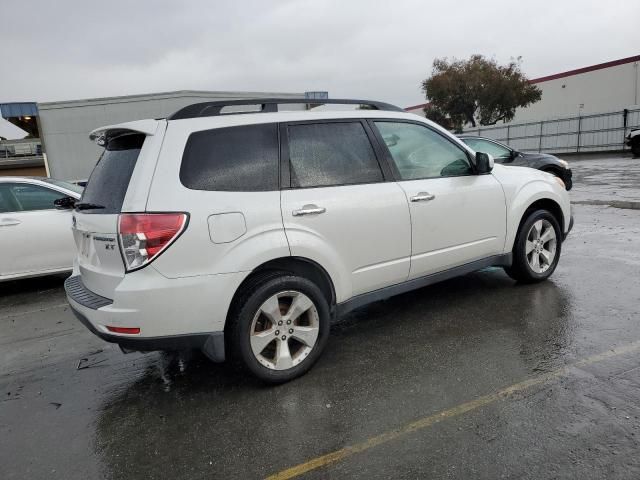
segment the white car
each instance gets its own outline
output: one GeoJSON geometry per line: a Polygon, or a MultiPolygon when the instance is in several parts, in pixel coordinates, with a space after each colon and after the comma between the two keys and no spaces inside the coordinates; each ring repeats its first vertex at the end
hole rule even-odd
{"type": "Polygon", "coordinates": [[[71,270],[76,251],[71,228],[71,208],[75,200],[79,199],[83,189],[75,184],[48,178],[24,177],[0,177],[0,281],[67,272],[71,270]]]}
{"type": "Polygon", "coordinates": [[[216,362],[230,357],[266,382],[284,382],[306,372],[320,355],[328,339],[330,319],[361,305],[490,266],[501,266],[517,281],[532,282],[548,279],[558,264],[562,242],[572,226],[569,197],[560,178],[537,170],[494,165],[491,156],[476,152],[434,123],[390,105],[356,100],[326,100],[326,104],[368,104],[369,109],[338,110],[278,111],[278,104],[307,102],[303,100],[262,99],[250,101],[210,102],[188,106],[166,119],[137,121],[98,129],[90,136],[106,149],[91,176],[73,220],[78,256],[66,287],[69,303],[80,320],[96,335],[127,350],[198,348],[216,362]],[[225,108],[244,106],[262,111],[224,113],[225,108]]]}

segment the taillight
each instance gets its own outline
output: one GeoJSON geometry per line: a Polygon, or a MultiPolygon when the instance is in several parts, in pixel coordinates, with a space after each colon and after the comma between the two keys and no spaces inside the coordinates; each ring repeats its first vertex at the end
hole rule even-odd
{"type": "Polygon", "coordinates": [[[119,221],[119,243],[127,272],[144,267],[163,252],[186,228],[188,216],[184,213],[164,213],[130,214],[120,214],[119,221]]]}

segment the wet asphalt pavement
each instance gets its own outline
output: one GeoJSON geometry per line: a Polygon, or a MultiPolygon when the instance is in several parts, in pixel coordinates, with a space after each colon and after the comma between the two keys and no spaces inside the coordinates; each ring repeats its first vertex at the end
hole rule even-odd
{"type": "Polygon", "coordinates": [[[262,478],[302,464],[297,470],[284,471],[280,479],[305,471],[304,478],[639,478],[640,468],[640,210],[633,208],[640,200],[640,160],[592,158],[573,162],[576,225],[564,246],[559,267],[549,281],[536,285],[517,285],[498,269],[489,269],[370,305],[340,319],[333,327],[329,345],[319,363],[305,377],[278,387],[267,387],[224,365],[211,364],[199,354],[122,354],[117,347],[100,341],[79,324],[66,306],[60,277],[0,284],[0,479],[177,478],[262,478]]]}

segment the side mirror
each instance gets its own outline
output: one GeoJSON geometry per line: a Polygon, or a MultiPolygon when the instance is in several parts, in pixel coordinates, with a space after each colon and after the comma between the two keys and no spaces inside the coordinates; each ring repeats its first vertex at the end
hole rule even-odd
{"type": "Polygon", "coordinates": [[[54,204],[57,209],[64,210],[73,209],[75,205],[76,201],[76,199],[72,197],[68,196],[57,199],[53,201],[54,204]]]}
{"type": "Polygon", "coordinates": [[[478,174],[483,174],[490,173],[494,166],[494,159],[492,155],[486,153],[480,152],[476,152],[476,158],[475,156],[476,164],[476,169],[478,174]]]}
{"type": "Polygon", "coordinates": [[[510,158],[511,160],[515,160],[520,154],[521,153],[515,150],[511,150],[510,154],[510,158]]]}

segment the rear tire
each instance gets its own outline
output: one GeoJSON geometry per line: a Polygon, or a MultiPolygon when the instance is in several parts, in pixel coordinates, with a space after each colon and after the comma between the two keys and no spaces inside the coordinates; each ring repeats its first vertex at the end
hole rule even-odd
{"type": "Polygon", "coordinates": [[[636,157],[640,157],[640,139],[638,139],[633,142],[631,146],[631,150],[635,158],[636,157]]]}
{"type": "Polygon", "coordinates": [[[505,268],[505,272],[516,281],[523,283],[533,283],[545,280],[551,276],[557,266],[561,252],[562,234],[559,224],[553,214],[546,210],[529,211],[518,231],[512,252],[512,266],[505,268]]]}
{"type": "Polygon", "coordinates": [[[260,275],[246,285],[236,301],[228,322],[228,347],[231,358],[264,382],[275,384],[289,381],[306,373],[318,359],[327,343],[330,327],[330,315],[328,303],[319,287],[308,279],[283,271],[273,271],[260,275]]]}

